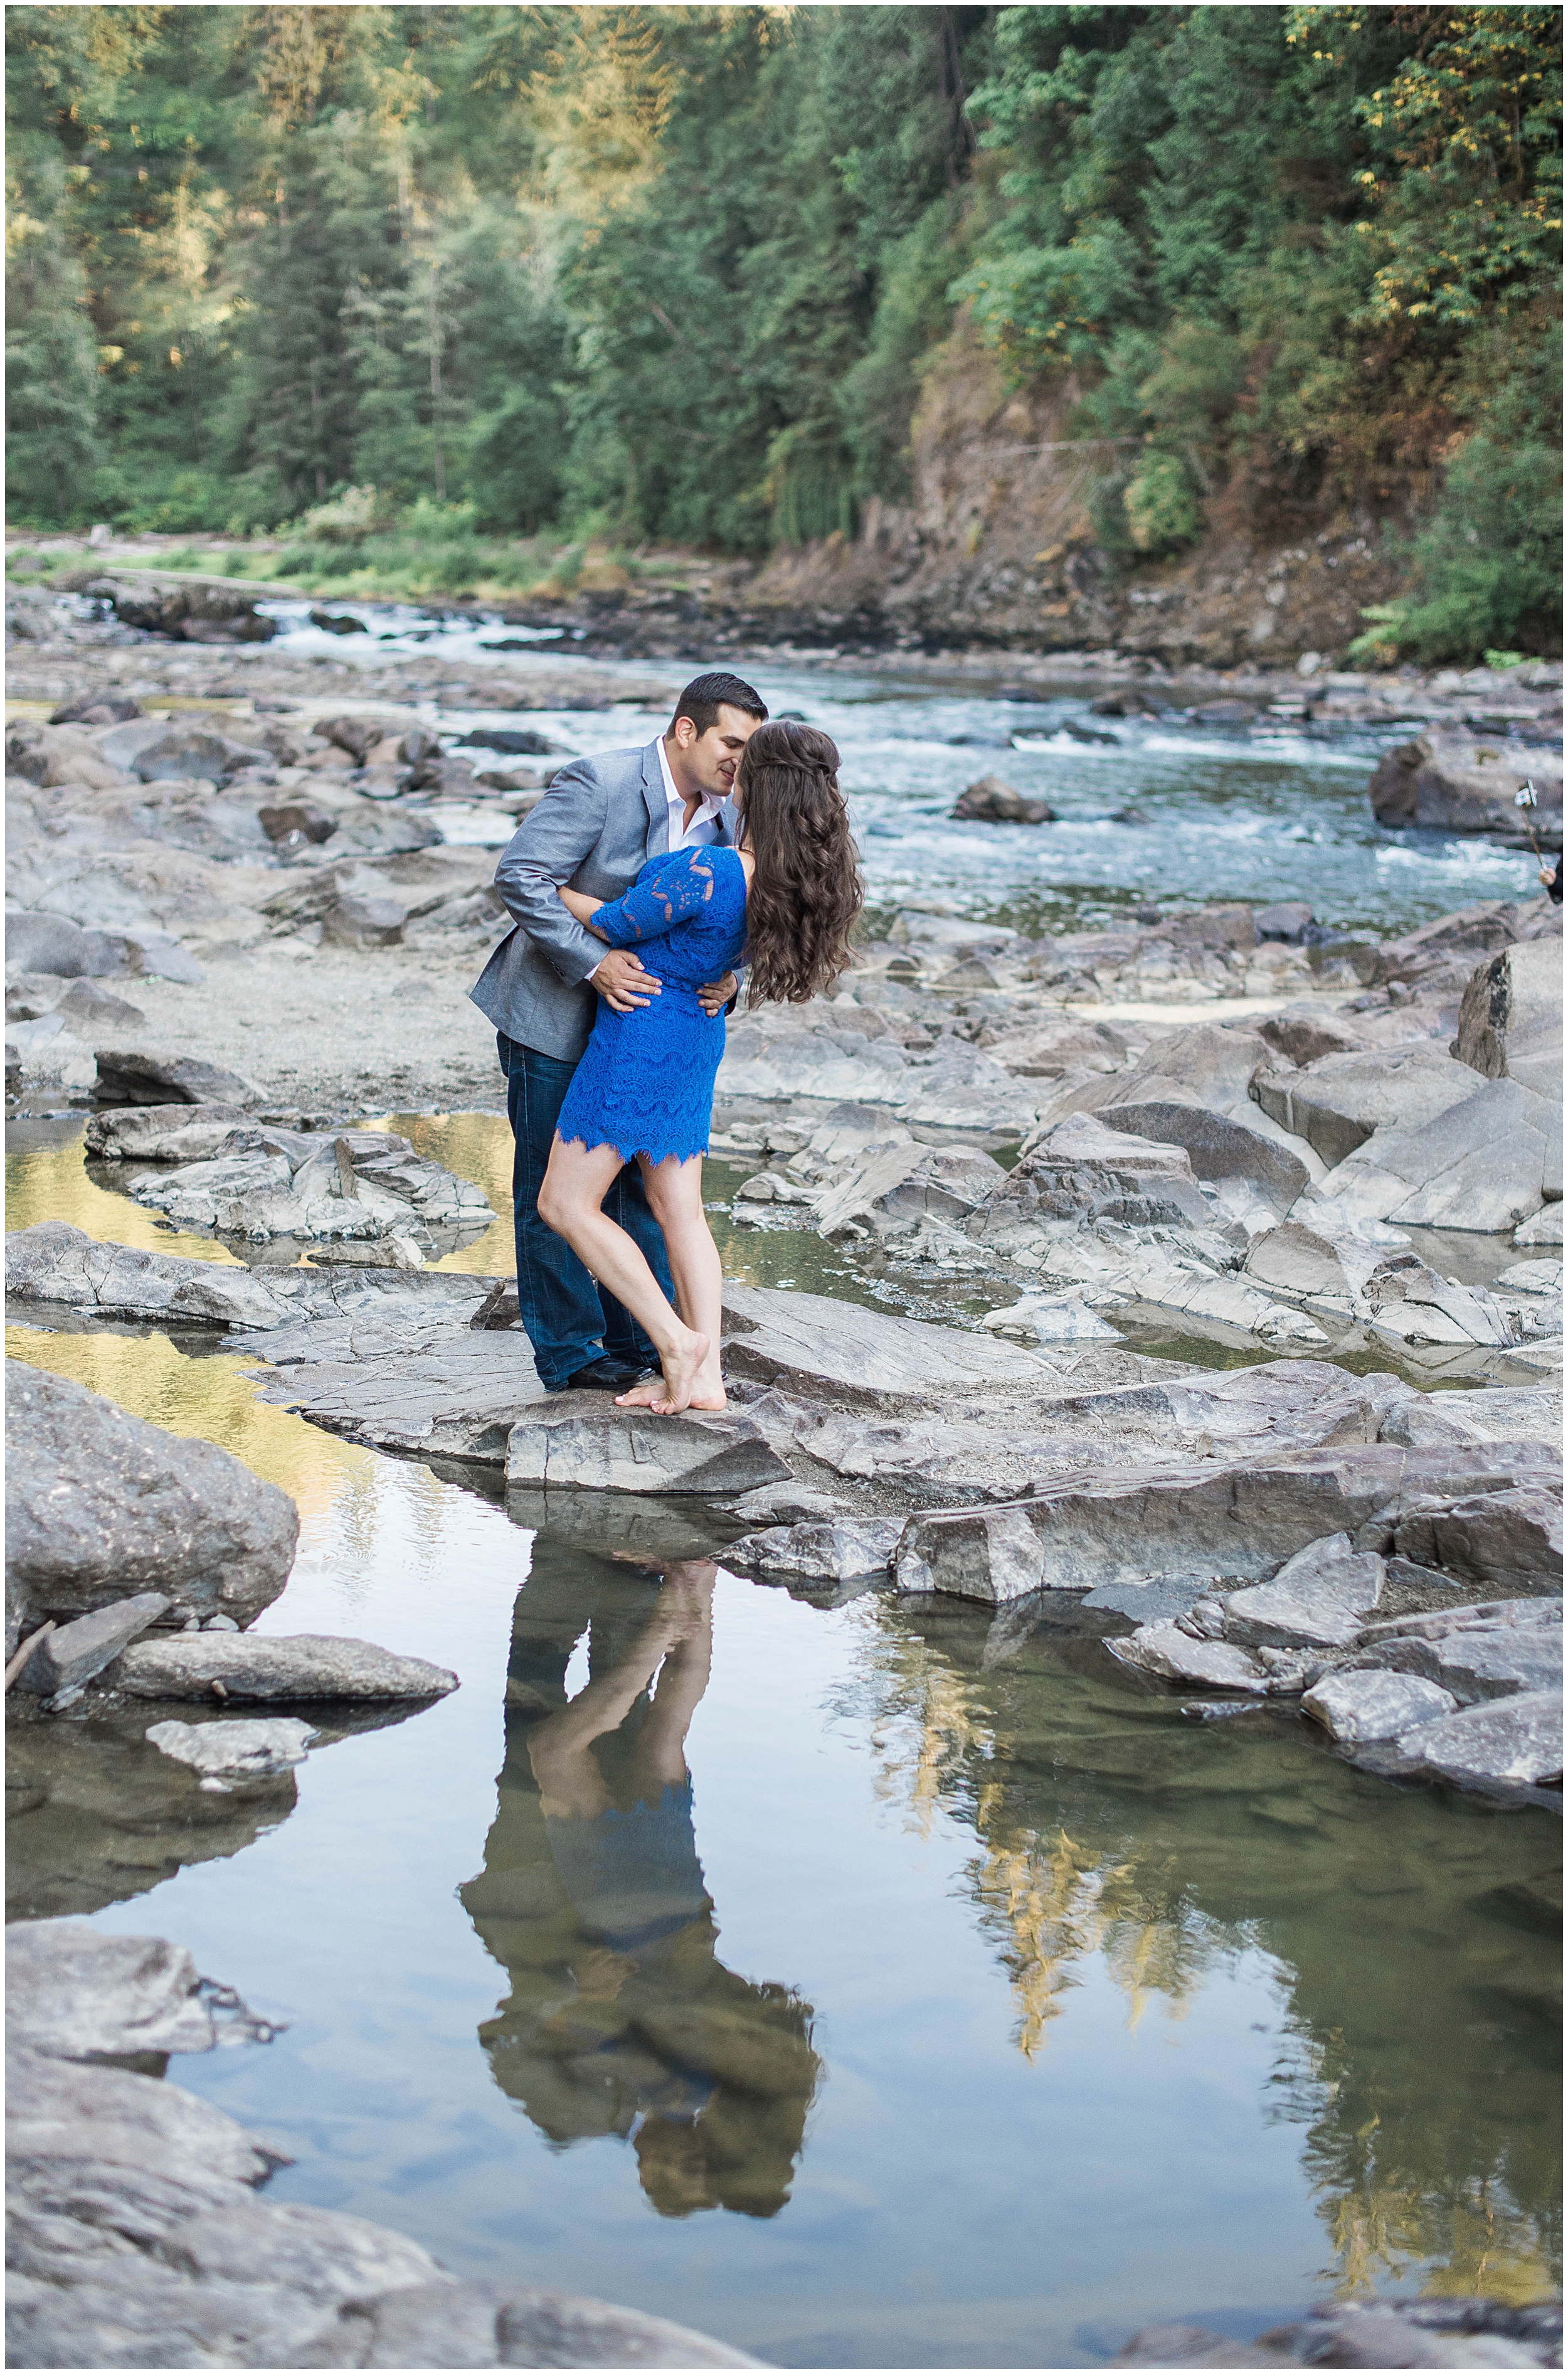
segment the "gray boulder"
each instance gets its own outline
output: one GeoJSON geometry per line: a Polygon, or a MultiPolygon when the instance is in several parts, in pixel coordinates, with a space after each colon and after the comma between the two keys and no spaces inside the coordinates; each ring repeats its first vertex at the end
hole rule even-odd
{"type": "Polygon", "coordinates": [[[168,932],[150,927],[129,925],[122,928],[91,929],[84,934],[88,960],[86,970],[94,976],[131,975],[164,979],[189,985],[200,985],[207,979],[204,970],[183,943],[168,932]]]}
{"type": "Polygon", "coordinates": [[[884,1148],[842,1180],[825,1186],[816,1201],[815,1213],[820,1232],[830,1236],[854,1223],[869,1228],[880,1239],[907,1233],[929,1218],[961,1225],[1008,1176],[1001,1165],[977,1146],[930,1147],[907,1138],[905,1143],[884,1148]]]}
{"type": "Polygon", "coordinates": [[[271,1779],[306,1760],[310,1744],[318,1735],[313,1727],[296,1718],[277,1717],[267,1719],[241,1719],[194,1725],[168,1720],[150,1726],[145,1736],[162,1753],[210,1780],[228,1782],[271,1779]]]}
{"type": "Polygon", "coordinates": [[[1484,1582],[1508,1590],[1561,1591],[1562,1579],[1562,1497],[1560,1487],[1545,1477],[1510,1489],[1453,1499],[1422,1497],[1399,1515],[1392,1543],[1398,1555],[1423,1566],[1443,1569],[1468,1582],[1484,1582]]]}
{"type": "Polygon", "coordinates": [[[289,1290],[301,1273],[269,1274],[178,1256],[163,1255],[97,1240],[64,1221],[45,1221],[9,1235],[6,1240],[6,1293],[13,1299],[88,1311],[105,1319],[159,1322],[164,1325],[267,1330],[296,1322],[302,1316],[299,1294],[289,1290]]]}
{"type": "Polygon", "coordinates": [[[724,1362],[728,1374],[791,1391],[812,1393],[855,1407],[888,1408],[989,1392],[1012,1394],[1047,1390],[1055,1373],[1045,1361],[1027,1350],[995,1342],[987,1336],[860,1308],[827,1297],[725,1283],[724,1362]]]}
{"type": "Polygon", "coordinates": [[[989,1605],[1005,1605],[1038,1592],[1056,1577],[1047,1575],[1045,1547],[1027,1510],[1010,1508],[946,1513],[939,1517],[915,1517],[904,1527],[895,1549],[894,1569],[895,1585],[900,1593],[921,1595],[937,1593],[977,1600],[989,1605]]]}
{"type": "Polygon", "coordinates": [[[1117,1662],[1159,1678],[1210,1689],[1221,1689],[1258,1697],[1269,1695],[1270,1676],[1265,1663],[1245,1646],[1195,1636],[1177,1619],[1141,1626],[1127,1638],[1106,1640],[1107,1651],[1117,1662]]]}
{"type": "Polygon", "coordinates": [[[327,909],[322,919],[322,937],[329,944],[364,950],[402,945],[408,915],[407,904],[396,897],[345,889],[327,909]]]}
{"type": "Polygon", "coordinates": [[[1541,910],[1560,919],[1561,913],[1543,898],[1520,903],[1484,899],[1423,924],[1376,949],[1365,969],[1375,984],[1402,983],[1424,996],[1434,994],[1461,995],[1480,959],[1522,938],[1540,936],[1541,910]]]}
{"type": "Polygon", "coordinates": [[[65,1379],[9,1360],[6,1364],[6,1578],[8,1641],[45,1616],[76,1616],[150,1588],[161,1590],[186,1614],[225,1614],[247,1621],[280,1593],[293,1559],[299,1521],[292,1499],[213,1444],[172,1436],[65,1379]]]}
{"type": "Polygon", "coordinates": [[[93,970],[88,934],[68,917],[43,911],[11,910],[6,915],[6,959],[7,965],[28,971],[76,979],[93,970]]]}
{"type": "Polygon", "coordinates": [[[1380,1440],[1415,1446],[1450,1442],[1521,1441],[1534,1438],[1549,1448],[1561,1444],[1562,1407],[1560,1393],[1542,1387],[1497,1387],[1417,1393],[1388,1416],[1380,1430],[1380,1440]]]}
{"type": "Polygon", "coordinates": [[[1311,1182],[1312,1173],[1297,1155],[1243,1121],[1185,1100],[1124,1099],[1099,1106],[1099,1118],[1110,1129],[1185,1148],[1197,1179],[1211,1181],[1238,1181],[1249,1182],[1281,1212],[1286,1212],[1311,1182]]]}
{"type": "Polygon", "coordinates": [[[1418,1040],[1410,1046],[1322,1056],[1297,1069],[1258,1072],[1249,1091],[1262,1111],[1286,1129],[1305,1139],[1330,1167],[1340,1163],[1381,1128],[1417,1129],[1475,1093],[1467,1067],[1428,1040],[1418,1040]]]}
{"type": "Polygon", "coordinates": [[[1380,1129],[1305,1195],[1295,1216],[1316,1227],[1322,1218],[1388,1220],[1398,1226],[1427,1226],[1485,1233],[1508,1232],[1540,1209],[1550,1166],[1561,1164],[1561,1109],[1511,1079],[1498,1079],[1418,1127],[1380,1129]]]}
{"type": "MultiPolygon", "coordinates": [[[[896,1569],[901,1589],[906,1572],[922,1578],[911,1587],[995,1599],[1038,1588],[1080,1592],[1190,1572],[1260,1581],[1298,1551],[1331,1534],[1357,1532],[1390,1505],[1433,1491],[1446,1475],[1473,1492],[1506,1489],[1550,1455],[1534,1447],[1506,1445],[1411,1452],[1376,1442],[1273,1456],[1263,1451],[1246,1465],[1199,1463],[1104,1471],[1104,1481],[1068,1484],[988,1511],[926,1511],[910,1518],[898,1548],[896,1569]],[[987,1579],[991,1557],[991,1527],[1002,1565],[996,1584],[987,1579]],[[1036,1535],[1030,1552],[1024,1524],[1036,1535]]],[[[1383,1550],[1375,1538],[1355,1545],[1383,1550]]]]}
{"type": "Polygon", "coordinates": [[[805,1580],[836,1582],[886,1574],[904,1527],[902,1521],[837,1517],[827,1522],[781,1525],[745,1536],[727,1548],[724,1561],[751,1573],[795,1575],[805,1580]]]}
{"type": "Polygon", "coordinates": [[[99,1050],[97,1056],[98,1081],[95,1093],[99,1103],[146,1106],[179,1102],[193,1105],[220,1103],[244,1106],[254,1102],[256,1093],[248,1083],[231,1073],[195,1058],[166,1056],[136,1051],[99,1050]]]}
{"type": "Polygon", "coordinates": [[[1025,796],[995,774],[980,778],[962,793],[950,813],[952,819],[1034,825],[1054,820],[1055,812],[1046,801],[1025,796]]]}
{"type": "Polygon", "coordinates": [[[197,1991],[202,1983],[189,1951],[159,1938],[107,1936],[83,1920],[9,1922],[6,1930],[6,1996],[8,2045],[63,2060],[82,2061],[210,2050],[216,2039],[212,2014],[197,1991]]]}
{"type": "Polygon", "coordinates": [[[1489,1078],[1512,1077],[1547,1100],[1562,1101],[1563,968],[1562,948],[1554,939],[1521,943],[1499,952],[1478,968],[1464,993],[1453,1052],[1460,1063],[1489,1078]]]}
{"type": "Polygon", "coordinates": [[[1486,834],[1520,847],[1529,845],[1522,813],[1514,804],[1527,778],[1534,782],[1540,801],[1533,820],[1541,845],[1561,848],[1562,826],[1562,759],[1556,753],[1456,732],[1433,731],[1384,754],[1368,786],[1374,816],[1386,828],[1417,828],[1465,834],[1486,834]]]}
{"type": "Polygon", "coordinates": [[[108,764],[146,782],[187,778],[220,782],[256,762],[257,749],[227,736],[207,722],[146,719],[116,726],[102,736],[98,748],[108,764]]]}
{"type": "Polygon", "coordinates": [[[120,1030],[140,1028],[147,1019],[143,1009],[99,988],[95,979],[78,979],[59,1001],[57,1011],[71,1019],[74,1027],[110,1028],[120,1030]]]}
{"type": "Polygon", "coordinates": [[[1358,1307],[1365,1310],[1375,1332],[1415,1344],[1505,1346],[1515,1340],[1515,1330],[1494,1294],[1441,1277],[1412,1252],[1391,1252],[1377,1262],[1362,1281],[1358,1307]]]}
{"type": "Polygon", "coordinates": [[[1355,1641],[1367,1613],[1377,1604],[1384,1583],[1384,1562],[1376,1554],[1353,1552],[1346,1533],[1339,1533],[1310,1545],[1284,1564],[1270,1581],[1234,1592],[1225,1602],[1225,1637],[1242,1646],[1336,1649],[1355,1641]]]}
{"type": "Polygon", "coordinates": [[[1198,1185],[1191,1159],[1184,1146],[1156,1141],[1106,1122],[1105,1117],[1076,1113],[1051,1127],[1033,1144],[1011,1173],[1001,1174],[965,1230],[972,1239],[1004,1248],[1047,1221],[1110,1219],[1136,1226],[1210,1226],[1213,1216],[1198,1185]]]}
{"type": "Polygon", "coordinates": [[[1305,1003],[1262,1019],[1258,1026],[1258,1033],[1270,1047],[1296,1065],[1305,1065],[1323,1056],[1353,1052],[1363,1043],[1360,1034],[1347,1018],[1305,1003]]]}
{"type": "Polygon", "coordinates": [[[1418,1675],[1381,1670],[1352,1669],[1328,1673],[1303,1695],[1302,1709],[1336,1741],[1348,1745],[1391,1739],[1456,1710],[1457,1701],[1449,1692],[1418,1675]]]}
{"type": "Polygon", "coordinates": [[[1502,1702],[1476,1704],[1401,1734],[1396,1745],[1410,1770],[1466,1786],[1493,1787],[1560,1785],[1563,1769],[1562,1697],[1560,1687],[1511,1697],[1502,1702]]]}
{"type": "Polygon", "coordinates": [[[164,1594],[140,1593],[98,1609],[53,1630],[41,1641],[18,1677],[18,1687],[48,1698],[67,1690],[78,1690],[168,1611],[170,1603],[164,1594]]]}
{"type": "Polygon", "coordinates": [[[140,1639],[124,1651],[108,1677],[115,1688],[138,1698],[303,1701],[308,1700],[427,1699],[446,1695],[458,1686],[456,1675],[425,1660],[396,1654],[362,1640],[328,1636],[202,1631],[140,1639]]]}
{"type": "Polygon", "coordinates": [[[1562,1636],[1560,1617],[1553,1625],[1531,1625],[1500,1620],[1490,1624],[1461,1616],[1441,1631],[1410,1627],[1374,1642],[1354,1662],[1389,1672],[1419,1675],[1446,1691],[1461,1705],[1548,1690],[1561,1690],[1562,1676],[1562,1636]]]}
{"type": "Polygon", "coordinates": [[[194,1105],[183,1102],[111,1108],[93,1113],[88,1120],[84,1139],[86,1155],[103,1161],[187,1162],[211,1159],[228,1149],[235,1129],[252,1124],[242,1106],[222,1102],[194,1105]]]}
{"type": "Polygon", "coordinates": [[[690,1411],[669,1418],[606,1404],[602,1395],[557,1395],[521,1416],[511,1428],[507,1446],[506,1475],[509,1487],[582,1488],[657,1496],[729,1497],[790,1478],[790,1471],[743,1411],[712,1415],[690,1411]]]}

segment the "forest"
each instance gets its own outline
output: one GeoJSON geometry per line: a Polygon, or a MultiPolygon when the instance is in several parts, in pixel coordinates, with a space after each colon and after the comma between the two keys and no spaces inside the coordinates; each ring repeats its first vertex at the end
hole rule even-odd
{"type": "Polygon", "coordinates": [[[1136,563],[1199,543],[1218,505],[1265,538],[1363,507],[1402,556],[1401,594],[1375,622],[1387,652],[1421,660],[1554,646],[1560,612],[1561,17],[1555,6],[14,6],[7,12],[8,515],[13,526],[290,533],[309,544],[543,535],[750,555],[854,529],[865,502],[905,499],[925,375],[955,336],[980,342],[1010,382],[1059,388],[1076,438],[1099,441],[1093,516],[1102,546],[1136,563]]]}

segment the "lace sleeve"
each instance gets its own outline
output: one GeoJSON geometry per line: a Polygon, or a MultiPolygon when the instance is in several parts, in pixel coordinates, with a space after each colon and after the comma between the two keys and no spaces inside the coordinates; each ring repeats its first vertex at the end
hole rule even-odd
{"type": "Polygon", "coordinates": [[[662,865],[654,878],[634,884],[620,899],[601,906],[591,920],[592,929],[618,947],[665,935],[699,914],[712,898],[715,876],[710,851],[705,847],[676,852],[676,862],[662,865]]]}

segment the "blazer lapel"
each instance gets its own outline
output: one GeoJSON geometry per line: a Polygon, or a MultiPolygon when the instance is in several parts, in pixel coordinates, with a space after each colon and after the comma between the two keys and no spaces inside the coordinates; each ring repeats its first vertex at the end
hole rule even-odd
{"type": "Polygon", "coordinates": [[[652,857],[668,852],[669,813],[657,740],[646,746],[643,754],[642,792],[649,817],[648,856],[652,857]]]}

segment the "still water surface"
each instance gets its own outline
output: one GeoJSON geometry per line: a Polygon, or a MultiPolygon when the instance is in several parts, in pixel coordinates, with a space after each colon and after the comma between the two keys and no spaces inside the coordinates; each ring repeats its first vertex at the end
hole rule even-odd
{"type": "Polygon", "coordinates": [[[137,1734],[54,1723],[13,1734],[12,1913],[89,1912],[107,1931],[172,1935],[287,2030],[271,2045],[178,2062],[174,2074],[293,2154],[271,2191],[398,2225],[460,2271],[561,2283],[697,2323],[784,2365],[1094,2365],[1138,2320],[1222,2310],[1246,2327],[1339,2286],[1373,2280],[1533,2295],[1556,2266],[1554,1830],[1548,1818],[1391,1790],[1340,1765],[1285,1719],[1260,1712],[1200,1726],[1117,1667],[1097,1640],[918,1611],[875,1594],[814,1606],[693,1558],[684,1519],[588,1499],[505,1508],[454,1475],[382,1458],[256,1402],[235,1356],[191,1357],[161,1336],[12,1329],[8,1347],[174,1429],[221,1441],[298,1498],[303,1534],[294,1578],[259,1628],[354,1633],[455,1668],[460,1691],[408,1720],[318,1745],[297,1781],[226,1799],[197,1794],[137,1734]]]}

